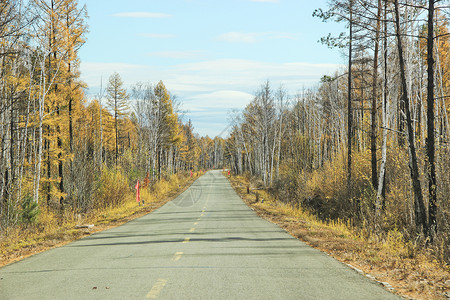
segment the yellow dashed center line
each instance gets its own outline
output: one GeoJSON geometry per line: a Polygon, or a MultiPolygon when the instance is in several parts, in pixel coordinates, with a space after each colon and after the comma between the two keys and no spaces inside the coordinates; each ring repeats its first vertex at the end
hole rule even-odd
{"type": "Polygon", "coordinates": [[[166,279],[158,279],[158,280],[154,285],[150,291],[148,293],[146,297],[148,299],[154,299],[158,297],[165,285],[166,285],[167,281],[166,279]]]}
{"type": "Polygon", "coordinates": [[[181,256],[185,253],[181,252],[176,252],[172,259],[173,261],[177,261],[181,259],[181,256]]]}
{"type": "Polygon", "coordinates": [[[203,214],[202,212],[201,217],[204,216],[204,212],[203,214]]]}
{"type": "Polygon", "coordinates": [[[190,238],[189,237],[185,238],[185,240],[181,243],[188,243],[190,240],[190,238]]]}
{"type": "Polygon", "coordinates": [[[191,228],[189,232],[194,232],[195,230],[195,228],[191,228]]]}
{"type": "Polygon", "coordinates": [[[195,222],[194,225],[198,225],[199,222],[195,222]]]}

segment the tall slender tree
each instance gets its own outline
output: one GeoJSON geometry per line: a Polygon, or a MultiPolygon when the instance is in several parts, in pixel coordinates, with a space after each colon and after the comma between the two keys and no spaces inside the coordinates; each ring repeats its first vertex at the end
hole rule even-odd
{"type": "Polygon", "coordinates": [[[435,155],[435,114],[434,110],[435,102],[435,96],[434,92],[435,86],[434,80],[435,74],[434,45],[435,41],[434,34],[435,0],[428,0],[428,16],[427,25],[428,29],[427,34],[427,137],[426,141],[428,185],[429,199],[429,229],[434,232],[428,232],[432,238],[436,230],[437,200],[436,190],[437,186],[436,178],[435,155]]]}
{"type": "Polygon", "coordinates": [[[107,104],[109,108],[113,113],[114,120],[115,142],[115,161],[116,167],[118,162],[119,146],[119,125],[120,119],[127,115],[129,111],[129,107],[128,100],[129,97],[126,90],[123,86],[123,82],[119,74],[120,73],[115,72],[110,76],[108,85],[106,89],[107,95],[107,104]]]}
{"type": "Polygon", "coordinates": [[[378,102],[377,104],[378,94],[378,63],[380,38],[381,22],[382,5],[381,0],[378,0],[377,5],[376,24],[375,28],[374,53],[372,76],[372,90],[371,125],[371,132],[370,136],[371,140],[371,159],[372,181],[373,188],[376,190],[378,189],[377,158],[377,111],[378,102]]]}
{"type": "Polygon", "coordinates": [[[404,56],[404,51],[402,38],[403,34],[401,30],[400,9],[398,0],[394,0],[394,5],[395,23],[397,43],[402,91],[401,92],[401,100],[405,108],[407,135],[409,154],[409,164],[410,174],[412,182],[414,194],[415,212],[415,220],[418,231],[423,231],[424,235],[428,234],[428,226],[420,180],[419,179],[419,170],[417,161],[417,157],[411,113],[410,106],[410,100],[408,94],[408,88],[406,80],[406,66],[404,56]]]}

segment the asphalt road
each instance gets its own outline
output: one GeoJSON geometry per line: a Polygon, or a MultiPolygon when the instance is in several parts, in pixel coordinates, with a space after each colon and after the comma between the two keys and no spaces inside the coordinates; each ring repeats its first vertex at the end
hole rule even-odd
{"type": "Polygon", "coordinates": [[[117,228],[94,234],[71,244],[36,255],[0,269],[0,299],[193,299],[398,299],[397,297],[343,264],[293,238],[282,229],[260,218],[237,196],[224,176],[218,171],[210,171],[199,179],[179,197],[152,213],[117,228]]]}

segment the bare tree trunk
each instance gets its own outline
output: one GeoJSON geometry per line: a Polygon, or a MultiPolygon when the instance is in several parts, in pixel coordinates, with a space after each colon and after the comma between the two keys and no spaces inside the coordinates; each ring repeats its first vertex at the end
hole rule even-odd
{"type": "Polygon", "coordinates": [[[158,180],[161,180],[161,169],[162,171],[161,162],[161,157],[162,153],[161,155],[162,150],[158,150],[157,158],[158,168],[158,180]]]}
{"type": "Polygon", "coordinates": [[[353,126],[352,121],[353,117],[352,108],[352,45],[353,25],[352,14],[353,0],[350,0],[349,4],[350,6],[349,31],[348,68],[348,85],[347,106],[348,104],[347,113],[348,117],[347,124],[348,128],[347,129],[348,138],[347,136],[347,161],[347,188],[349,192],[351,192],[352,170],[352,137],[353,133],[352,126],[353,126]]]}
{"type": "MultiPolygon", "coordinates": [[[[60,205],[60,209],[62,210],[63,209],[64,195],[63,197],[64,189],[64,175],[63,170],[62,147],[62,143],[60,126],[58,126],[58,132],[57,145],[60,152],[58,154],[58,174],[60,182],[59,183],[59,189],[61,194],[59,199],[60,205]]],[[[58,106],[58,115],[60,115],[60,109],[58,106]]]]}
{"type": "Polygon", "coordinates": [[[34,202],[38,203],[39,199],[40,175],[41,177],[41,166],[43,147],[43,128],[44,108],[46,93],[46,78],[44,74],[45,66],[45,61],[42,62],[41,81],[41,89],[39,101],[39,126],[38,135],[39,133],[38,143],[37,164],[35,167],[35,183],[34,187],[35,187],[33,198],[34,198],[34,202]]]}
{"type": "Polygon", "coordinates": [[[22,197],[22,186],[23,178],[24,164],[26,156],[27,143],[28,137],[28,129],[30,117],[31,92],[32,88],[31,82],[33,74],[34,68],[34,64],[30,70],[30,82],[27,101],[27,108],[26,117],[23,136],[22,141],[21,158],[20,156],[21,164],[19,174],[19,188],[18,192],[19,198],[20,200],[22,197]]]}
{"type": "Polygon", "coordinates": [[[99,158],[99,167],[101,173],[103,162],[103,132],[102,113],[102,99],[103,95],[102,90],[102,77],[101,80],[99,97],[99,113],[100,131],[100,139],[99,158]]]}
{"type": "Polygon", "coordinates": [[[15,156],[14,158],[15,150],[15,143],[16,139],[15,130],[16,132],[15,123],[15,105],[12,92],[11,91],[10,100],[10,130],[9,128],[10,134],[10,141],[9,145],[10,147],[9,156],[10,166],[9,175],[9,179],[6,183],[6,189],[8,193],[8,200],[11,204],[11,200],[14,194],[15,174],[15,156]]]}
{"type": "Polygon", "coordinates": [[[115,164],[117,168],[118,162],[118,142],[119,138],[118,127],[118,120],[117,103],[117,99],[118,98],[114,99],[115,105],[115,112],[114,116],[115,120],[115,164]]]}
{"type": "Polygon", "coordinates": [[[378,66],[379,44],[380,31],[381,15],[381,0],[378,0],[376,29],[375,40],[374,58],[373,65],[372,99],[371,118],[371,158],[372,180],[373,189],[377,190],[378,186],[377,173],[377,147],[376,143],[377,137],[377,108],[378,74],[378,66]]]}
{"type": "Polygon", "coordinates": [[[283,134],[282,129],[283,124],[284,106],[285,91],[281,88],[280,87],[279,94],[280,115],[279,126],[278,145],[277,165],[276,168],[276,179],[278,179],[279,175],[279,169],[281,157],[281,142],[283,134]]]}
{"type": "Polygon", "coordinates": [[[273,182],[273,170],[274,166],[275,152],[277,144],[277,134],[278,136],[277,128],[275,128],[275,130],[273,142],[271,153],[270,171],[269,176],[269,181],[271,185],[273,182]]]}
{"type": "MultiPolygon", "coordinates": [[[[377,197],[376,210],[376,214],[377,218],[379,217],[380,209],[384,209],[384,199],[383,192],[385,189],[385,183],[384,185],[386,171],[387,151],[388,120],[388,99],[387,80],[388,82],[387,73],[388,47],[387,46],[387,23],[385,20],[384,27],[384,67],[384,85],[383,92],[382,115],[382,125],[383,129],[382,134],[382,143],[381,156],[380,172],[378,182],[377,197]]],[[[384,18],[386,21],[387,2],[385,2],[384,9],[384,18]]]]}
{"type": "Polygon", "coordinates": [[[434,58],[434,13],[435,9],[434,5],[435,0],[429,0],[428,15],[427,53],[427,138],[426,140],[427,166],[429,200],[429,225],[428,227],[431,232],[427,233],[432,237],[433,236],[432,232],[435,233],[437,224],[436,219],[437,210],[436,181],[435,154],[435,126],[434,122],[435,118],[434,113],[434,58]]]}
{"type": "Polygon", "coordinates": [[[398,0],[394,0],[395,12],[395,20],[397,44],[398,50],[402,88],[402,95],[401,100],[405,108],[407,132],[407,139],[408,137],[410,163],[409,164],[411,178],[413,187],[415,202],[415,219],[417,231],[420,231],[420,226],[425,236],[428,232],[428,226],[425,211],[425,207],[419,177],[419,173],[414,138],[414,131],[413,131],[408,92],[406,80],[406,71],[403,52],[403,48],[400,25],[400,17],[398,0]]]}
{"type": "MultiPolygon", "coordinates": [[[[50,157],[51,143],[49,139],[48,139],[46,140],[45,141],[45,147],[47,151],[47,158],[46,162],[47,172],[47,190],[46,199],[47,207],[51,206],[50,205],[51,197],[51,159],[50,157]]],[[[50,135],[50,126],[48,125],[46,125],[48,135],[50,135]]]]}

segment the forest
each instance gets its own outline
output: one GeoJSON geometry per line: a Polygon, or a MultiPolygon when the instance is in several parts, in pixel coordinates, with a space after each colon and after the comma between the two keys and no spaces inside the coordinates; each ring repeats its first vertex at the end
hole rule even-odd
{"type": "Polygon", "coordinates": [[[411,254],[417,249],[429,249],[435,259],[445,265],[450,263],[450,131],[449,123],[450,103],[450,50],[448,22],[448,6],[444,6],[443,1],[395,1],[332,0],[327,8],[317,9],[313,14],[324,22],[344,22],[348,31],[338,36],[326,36],[321,39],[322,43],[333,48],[339,48],[346,56],[348,64],[334,74],[325,76],[315,88],[305,89],[292,97],[283,87],[272,87],[269,81],[263,83],[243,112],[236,112],[232,118],[232,134],[226,142],[226,155],[235,173],[258,179],[258,189],[266,189],[279,201],[311,211],[323,221],[341,220],[350,224],[362,235],[375,234],[382,239],[393,235],[398,236],[407,244],[411,254]]]}
{"type": "Polygon", "coordinates": [[[352,225],[362,234],[370,232],[382,237],[394,234],[401,237],[412,249],[427,248],[441,264],[450,264],[450,99],[450,51],[448,8],[442,1],[396,0],[331,0],[328,7],[314,11],[318,21],[345,23],[348,31],[340,35],[323,37],[321,43],[344,52],[349,64],[332,74],[325,75],[317,85],[292,95],[282,86],[274,87],[266,80],[255,93],[254,98],[243,111],[232,113],[229,138],[199,137],[191,122],[183,120],[179,102],[161,82],[137,82],[127,90],[119,73],[111,74],[94,100],[86,95],[86,85],[80,78],[80,61],[78,53],[85,43],[89,28],[87,7],[74,0],[4,0],[0,7],[0,239],[24,230],[42,230],[42,224],[59,224],[77,215],[97,214],[104,209],[121,206],[133,191],[136,180],[142,180],[145,189],[152,189],[159,182],[171,180],[174,176],[187,177],[191,171],[227,167],[235,174],[243,174],[258,181],[258,188],[267,190],[281,202],[307,209],[324,221],[342,220],[352,225]]]}
{"type": "Polygon", "coordinates": [[[112,73],[95,99],[90,99],[85,93],[87,86],[80,79],[80,63],[78,52],[86,42],[86,35],[89,29],[87,8],[75,0],[7,0],[0,3],[0,98],[0,240],[23,230],[38,231],[48,226],[60,227],[65,221],[81,215],[98,214],[103,210],[121,206],[131,198],[137,180],[141,180],[143,189],[152,190],[156,183],[170,180],[175,176],[187,177],[191,171],[221,166],[224,141],[218,138],[200,137],[194,133],[191,121],[183,122],[178,102],[161,81],[156,83],[145,82],[137,83],[130,89],[125,88],[120,74],[112,73]]]}

